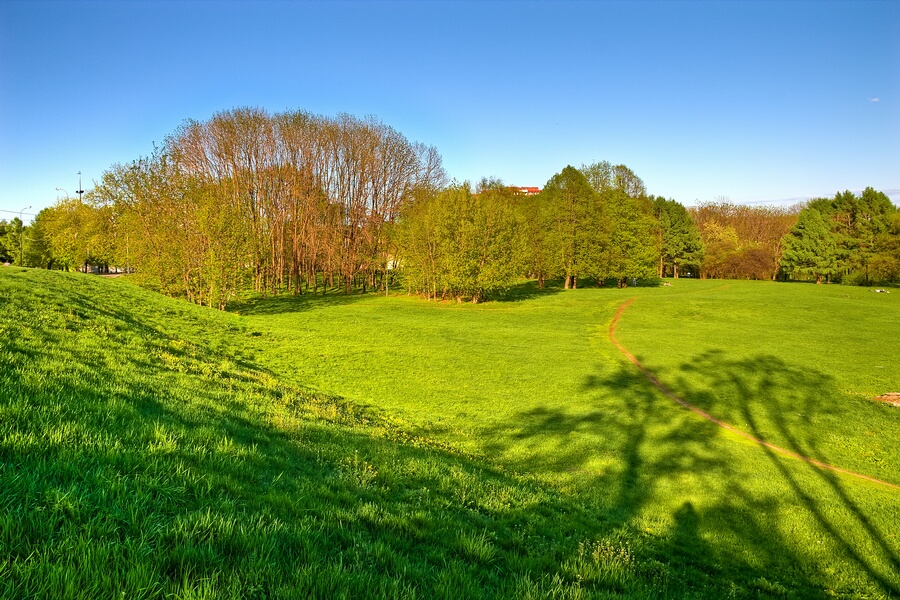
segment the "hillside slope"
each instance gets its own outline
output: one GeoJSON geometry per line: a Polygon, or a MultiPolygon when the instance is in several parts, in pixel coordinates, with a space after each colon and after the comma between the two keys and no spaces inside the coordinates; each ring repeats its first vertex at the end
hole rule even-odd
{"type": "MultiPolygon", "coordinates": [[[[0,274],[0,596],[6,598],[229,598],[335,597],[544,598],[892,597],[900,594],[897,532],[900,505],[894,492],[833,477],[795,460],[778,457],[709,427],[664,397],[607,345],[604,320],[618,301],[601,289],[475,308],[442,306],[403,299],[330,299],[317,311],[308,299],[270,299],[256,304],[252,316],[221,313],[162,297],[119,280],[5,267],[0,274]],[[456,372],[423,374],[430,389],[423,391],[422,364],[446,364],[462,351],[479,369],[457,357],[456,372]],[[370,365],[384,344],[397,345],[398,360],[370,365]],[[345,390],[353,402],[305,387],[314,377],[317,389],[345,390]],[[468,385],[467,397],[447,397],[447,386],[468,385]],[[534,339],[546,354],[528,361],[534,339]]],[[[651,300],[665,290],[633,291],[651,300]]]]}
{"type": "Polygon", "coordinates": [[[659,563],[637,565],[626,540],[603,539],[604,518],[558,492],[530,483],[444,445],[409,434],[401,422],[360,412],[344,402],[282,385],[242,353],[241,340],[259,333],[247,329],[240,318],[166,299],[121,281],[34,270],[4,269],[0,271],[0,575],[0,596],[7,598],[306,597],[580,597],[584,592],[602,597],[609,591],[645,596],[686,589],[674,571],[659,563]]]}

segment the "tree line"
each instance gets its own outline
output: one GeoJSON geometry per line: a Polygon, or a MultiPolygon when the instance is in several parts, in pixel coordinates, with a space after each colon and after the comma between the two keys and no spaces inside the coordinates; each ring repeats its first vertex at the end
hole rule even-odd
{"type": "Polygon", "coordinates": [[[900,281],[900,213],[884,193],[868,188],[858,196],[848,191],[836,194],[833,199],[821,198],[810,201],[799,214],[796,224],[785,237],[782,265],[786,272],[800,278],[814,279],[818,283],[834,281],[859,285],[874,283],[900,281]]]}
{"type": "Polygon", "coordinates": [[[900,222],[887,196],[868,188],[859,198],[849,192],[790,208],[740,206],[723,200],[688,208],[673,200],[649,195],[641,179],[627,167],[606,162],[563,168],[534,196],[489,178],[473,184],[449,182],[436,148],[413,142],[375,118],[327,117],[299,111],[271,114],[259,109],[242,108],[218,113],[206,121],[187,121],[149,156],[109,168],[82,200],[67,198],[40,212],[28,228],[18,221],[0,222],[0,261],[59,269],[125,270],[145,286],[201,304],[222,308],[239,293],[250,289],[263,294],[403,289],[427,298],[476,302],[497,297],[522,278],[559,281],[565,289],[586,285],[623,285],[664,276],[771,279],[808,279],[862,283],[900,280],[900,222]]]}

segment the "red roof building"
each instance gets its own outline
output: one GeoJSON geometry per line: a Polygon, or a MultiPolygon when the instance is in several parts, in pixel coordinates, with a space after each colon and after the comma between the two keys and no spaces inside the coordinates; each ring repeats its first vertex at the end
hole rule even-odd
{"type": "Polygon", "coordinates": [[[527,196],[531,196],[539,194],[541,191],[541,189],[537,187],[529,187],[511,186],[516,190],[517,190],[519,194],[527,196]]]}

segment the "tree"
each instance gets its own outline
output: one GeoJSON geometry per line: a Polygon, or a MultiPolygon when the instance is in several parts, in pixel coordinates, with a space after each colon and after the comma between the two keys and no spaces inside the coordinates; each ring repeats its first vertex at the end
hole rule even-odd
{"type": "Polygon", "coordinates": [[[468,184],[452,186],[441,192],[423,193],[404,209],[398,227],[397,248],[404,275],[410,288],[430,298],[454,298],[460,301],[468,299],[475,303],[500,294],[520,276],[525,267],[525,234],[524,219],[516,204],[518,199],[516,192],[497,181],[483,180],[474,194],[468,184]]]}
{"type": "Polygon", "coordinates": [[[662,197],[657,197],[652,199],[654,213],[658,221],[659,263],[658,276],[662,277],[671,272],[675,279],[687,267],[699,267],[703,253],[703,247],[699,229],[684,206],[673,200],[668,200],[662,197]]]}
{"type": "Polygon", "coordinates": [[[887,230],[880,235],[877,243],[878,252],[872,256],[869,262],[873,277],[880,281],[896,282],[900,281],[900,211],[895,211],[892,217],[887,230]]]}
{"type": "Polygon", "coordinates": [[[568,165],[549,180],[539,196],[550,216],[546,224],[548,229],[547,244],[550,249],[551,260],[548,271],[555,276],[564,276],[564,289],[577,288],[577,277],[597,276],[605,260],[604,253],[606,249],[609,230],[598,195],[582,172],[568,165]]]}
{"type": "Polygon", "coordinates": [[[892,217],[898,211],[886,195],[871,188],[866,188],[859,197],[849,191],[839,192],[832,198],[821,198],[810,201],[804,210],[817,210],[825,219],[836,246],[835,257],[834,278],[845,283],[869,284],[872,279],[880,277],[882,262],[878,257],[882,251],[881,245],[890,238],[884,235],[889,231],[892,217]],[[874,259],[880,266],[873,272],[870,264],[874,259]]]}
{"type": "Polygon", "coordinates": [[[798,220],[785,239],[782,266],[786,271],[794,275],[802,275],[814,277],[818,285],[835,273],[837,264],[837,244],[825,218],[817,208],[809,207],[800,213],[798,220]]]}
{"type": "Polygon", "coordinates": [[[612,189],[601,194],[610,218],[611,229],[606,259],[598,275],[603,278],[611,277],[616,279],[618,287],[625,287],[629,279],[639,279],[650,278],[657,274],[656,262],[659,251],[655,243],[653,232],[658,226],[654,217],[643,210],[638,198],[629,197],[623,189],[612,189]]]}
{"type": "Polygon", "coordinates": [[[19,265],[23,265],[23,255],[22,250],[24,245],[25,229],[24,223],[19,217],[15,217],[7,224],[5,224],[5,233],[2,251],[7,261],[13,264],[19,265]]]}
{"type": "Polygon", "coordinates": [[[881,235],[888,230],[891,217],[897,210],[885,194],[868,187],[862,193],[859,197],[848,191],[836,194],[826,213],[830,216],[832,223],[832,231],[836,234],[838,246],[838,254],[840,262],[838,269],[844,275],[856,274],[858,282],[866,284],[870,283],[869,262],[879,251],[878,245],[881,235]]]}
{"type": "Polygon", "coordinates": [[[54,267],[55,261],[47,234],[45,230],[47,221],[52,213],[52,208],[46,208],[41,210],[32,222],[26,242],[25,253],[25,264],[29,266],[50,269],[54,267]]]}
{"type": "Polygon", "coordinates": [[[715,220],[709,220],[704,223],[701,229],[705,251],[701,265],[701,278],[713,277],[720,278],[729,276],[732,272],[728,267],[730,259],[739,251],[740,243],[734,227],[730,225],[724,225],[715,220]]]}
{"type": "Polygon", "coordinates": [[[91,260],[100,261],[112,253],[136,270],[136,278],[169,294],[184,296],[194,302],[222,307],[236,291],[248,285],[262,294],[318,290],[320,284],[340,285],[347,294],[354,288],[387,287],[387,272],[394,260],[392,229],[402,207],[420,190],[437,190],[445,184],[439,153],[432,147],[410,143],[403,135],[373,118],[360,119],[344,114],[331,119],[299,111],[271,115],[259,109],[240,108],[218,113],[206,122],[186,121],[159,149],[127,166],[115,165],[106,173],[94,196],[99,235],[91,246],[91,260]]]}
{"type": "Polygon", "coordinates": [[[0,263],[11,263],[13,260],[13,256],[10,248],[12,245],[10,242],[10,233],[14,230],[14,226],[10,224],[5,220],[0,220],[0,263]]]}
{"type": "Polygon", "coordinates": [[[702,259],[701,270],[705,276],[760,279],[777,277],[782,249],[782,240],[797,220],[798,207],[749,206],[733,204],[725,199],[721,199],[716,202],[703,204],[691,208],[689,212],[700,230],[702,242],[707,249],[707,256],[702,259]]]}
{"type": "Polygon", "coordinates": [[[646,196],[646,189],[643,182],[631,169],[624,165],[612,165],[608,160],[587,165],[582,165],[580,170],[585,176],[594,190],[600,193],[610,190],[619,190],[632,198],[640,198],[646,196]]]}
{"type": "Polygon", "coordinates": [[[554,276],[556,269],[555,252],[550,243],[551,235],[551,225],[554,221],[555,217],[552,205],[547,201],[547,197],[540,194],[520,197],[519,208],[523,217],[523,226],[525,230],[525,246],[524,251],[525,275],[537,279],[539,288],[544,289],[546,280],[554,276]]]}

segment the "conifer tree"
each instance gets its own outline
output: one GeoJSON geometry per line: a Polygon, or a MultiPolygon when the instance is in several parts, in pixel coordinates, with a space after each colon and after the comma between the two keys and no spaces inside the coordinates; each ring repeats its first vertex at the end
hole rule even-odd
{"type": "Polygon", "coordinates": [[[808,208],[801,212],[797,222],[785,239],[782,265],[786,271],[794,275],[813,276],[817,283],[822,283],[824,279],[828,281],[835,272],[837,264],[837,244],[825,218],[820,211],[814,208],[808,208]]]}

